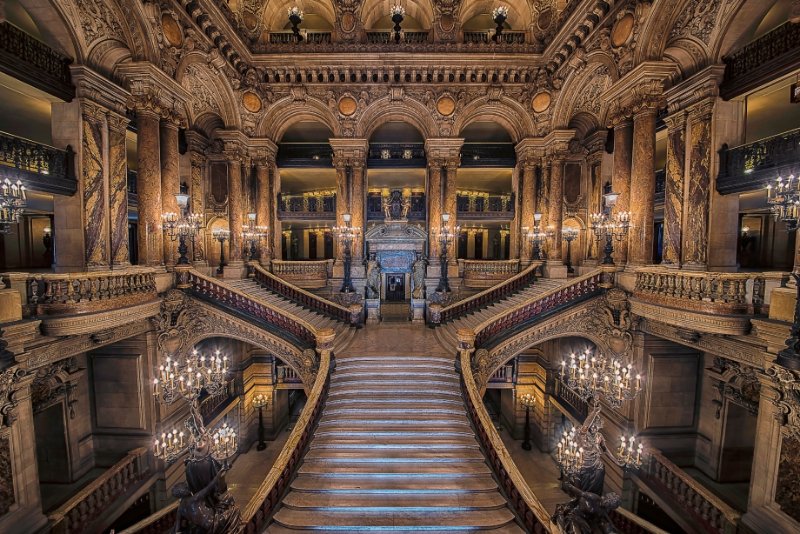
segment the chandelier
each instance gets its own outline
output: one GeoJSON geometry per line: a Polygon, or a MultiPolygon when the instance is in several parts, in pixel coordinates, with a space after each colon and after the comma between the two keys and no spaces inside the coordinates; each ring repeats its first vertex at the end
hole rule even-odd
{"type": "Polygon", "coordinates": [[[789,231],[795,230],[798,226],[798,218],[800,218],[800,179],[796,179],[792,173],[785,181],[782,177],[778,177],[774,186],[771,184],[767,185],[767,201],[775,218],[782,221],[786,224],[789,231]]]}
{"type": "Polygon", "coordinates": [[[246,250],[250,261],[254,261],[258,253],[258,249],[262,241],[268,237],[268,227],[256,225],[256,213],[247,213],[247,225],[243,227],[241,234],[244,242],[246,243],[246,250]]]}
{"type": "Polygon", "coordinates": [[[188,205],[189,195],[183,191],[185,186],[181,186],[182,191],[175,196],[181,214],[170,212],[162,214],[163,228],[172,241],[179,240],[178,250],[179,254],[178,265],[188,265],[189,263],[187,255],[188,249],[186,242],[187,238],[193,240],[202,227],[203,215],[198,213],[188,213],[188,205]]]}
{"type": "Polygon", "coordinates": [[[12,225],[18,223],[26,205],[26,189],[23,183],[18,180],[14,183],[7,178],[0,184],[0,234],[6,234],[11,232],[12,225]]]}
{"type": "Polygon", "coordinates": [[[169,432],[162,434],[160,440],[156,439],[154,443],[154,456],[168,463],[173,462],[183,454],[186,449],[185,440],[185,434],[183,431],[179,432],[174,429],[169,432]]]}
{"type": "Polygon", "coordinates": [[[632,400],[641,392],[641,375],[634,373],[632,364],[624,365],[620,359],[607,357],[593,354],[588,348],[581,354],[570,353],[568,362],[564,359],[561,364],[561,380],[584,400],[594,399],[596,403],[602,398],[614,408],[618,408],[626,401],[632,400]]]}
{"type": "Polygon", "coordinates": [[[613,255],[613,241],[623,241],[627,235],[630,227],[630,211],[625,211],[614,213],[613,209],[619,197],[619,193],[609,192],[603,195],[604,201],[604,207],[603,212],[590,214],[591,225],[597,239],[605,238],[606,242],[604,249],[604,258],[602,263],[608,265],[614,265],[613,255]]]}
{"type": "Polygon", "coordinates": [[[235,454],[237,449],[236,444],[237,438],[236,433],[228,424],[226,420],[222,426],[212,434],[211,443],[211,453],[214,458],[223,462],[227,467],[227,461],[235,454]]]}

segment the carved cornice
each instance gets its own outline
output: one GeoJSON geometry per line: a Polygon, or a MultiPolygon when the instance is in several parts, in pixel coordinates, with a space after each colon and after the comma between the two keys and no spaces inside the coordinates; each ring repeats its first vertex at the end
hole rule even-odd
{"type": "MultiPolygon", "coordinates": [[[[750,329],[750,317],[746,315],[723,315],[704,312],[700,306],[697,310],[685,307],[681,308],[668,307],[669,302],[646,302],[638,298],[633,298],[631,301],[633,313],[645,318],[660,320],[665,320],[678,327],[698,332],[728,335],[746,335],[750,329]]],[[[678,306],[680,302],[691,305],[692,301],[675,299],[678,306]]],[[[655,301],[658,299],[648,296],[648,300],[655,301]]]]}
{"type": "Polygon", "coordinates": [[[613,126],[645,108],[653,108],[662,104],[664,89],[670,85],[675,77],[679,74],[679,69],[674,63],[665,61],[648,61],[640,64],[602,94],[602,99],[611,103],[609,114],[610,125],[613,126]]]}
{"type": "Polygon", "coordinates": [[[777,407],[776,418],[787,434],[800,440],[800,373],[785,368],[771,363],[765,370],[767,384],[775,391],[771,402],[777,407]]]}
{"type": "Polygon", "coordinates": [[[369,148],[369,144],[367,139],[348,138],[330,138],[329,142],[333,152],[333,163],[336,168],[342,168],[346,166],[361,168],[366,164],[366,160],[369,148]]]}
{"type": "Polygon", "coordinates": [[[464,142],[464,138],[429,138],[425,140],[425,151],[426,155],[429,159],[438,160],[441,166],[451,167],[460,165],[460,153],[464,142]]]}
{"type": "Polygon", "coordinates": [[[673,114],[681,110],[687,110],[693,106],[704,101],[713,100],[719,95],[719,86],[723,79],[725,70],[725,65],[712,65],[679,84],[666,91],[665,96],[667,100],[668,112],[673,114]]]}
{"type": "MultiPolygon", "coordinates": [[[[114,304],[121,307],[117,309],[95,313],[60,317],[42,317],[41,330],[46,336],[60,337],[86,334],[103,331],[109,331],[130,322],[142,320],[157,315],[160,301],[156,300],[136,305],[125,305],[124,298],[114,300],[114,304]]],[[[140,301],[142,298],[151,299],[155,298],[155,292],[151,295],[135,295],[140,301]]]]}
{"type": "Polygon", "coordinates": [[[129,92],[84,65],[70,66],[71,77],[76,89],[76,97],[91,101],[104,108],[120,115],[125,115],[130,96],[129,92]]]}
{"type": "Polygon", "coordinates": [[[127,106],[138,111],[143,111],[156,114],[163,118],[184,122],[185,106],[192,96],[179,83],[153,64],[143,62],[122,64],[119,68],[120,75],[128,85],[131,96],[127,106]]]}
{"type": "Polygon", "coordinates": [[[255,138],[249,140],[248,150],[255,165],[274,165],[277,154],[278,147],[272,140],[265,138],[255,138]]]}
{"type": "Polygon", "coordinates": [[[235,130],[225,130],[216,132],[216,137],[222,144],[222,155],[229,161],[235,161],[242,162],[247,159],[249,155],[247,149],[250,139],[243,132],[235,130]]]}

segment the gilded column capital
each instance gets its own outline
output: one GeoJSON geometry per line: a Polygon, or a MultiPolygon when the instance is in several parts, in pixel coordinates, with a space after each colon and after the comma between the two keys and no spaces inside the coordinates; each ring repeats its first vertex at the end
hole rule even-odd
{"type": "Polygon", "coordinates": [[[251,139],[248,149],[254,165],[259,166],[271,166],[275,165],[278,147],[272,140],[265,138],[259,139],[251,139]]]}
{"type": "Polygon", "coordinates": [[[120,133],[125,133],[128,125],[130,121],[126,115],[122,115],[109,110],[106,117],[108,126],[110,130],[120,133]]]}
{"type": "Polygon", "coordinates": [[[428,138],[425,142],[425,152],[428,159],[443,160],[442,166],[452,166],[452,162],[460,162],[460,155],[464,140],[463,138],[428,138]]]}
{"type": "Polygon", "coordinates": [[[682,110],[688,111],[692,106],[708,99],[715,100],[719,94],[719,86],[724,77],[725,65],[712,65],[701,71],[665,92],[668,105],[668,113],[673,114],[682,110]]]}
{"type": "Polygon", "coordinates": [[[210,143],[208,139],[202,134],[193,130],[189,130],[185,132],[185,136],[188,148],[191,153],[205,154],[209,147],[210,143]]]}
{"type": "Polygon", "coordinates": [[[340,168],[347,166],[360,168],[365,165],[369,146],[367,139],[343,138],[331,138],[329,141],[333,151],[333,161],[335,167],[340,168]]]}

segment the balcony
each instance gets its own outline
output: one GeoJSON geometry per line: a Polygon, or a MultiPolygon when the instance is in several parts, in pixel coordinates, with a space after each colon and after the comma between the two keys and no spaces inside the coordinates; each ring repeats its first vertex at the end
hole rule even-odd
{"type": "Polygon", "coordinates": [[[299,194],[279,194],[278,199],[278,205],[279,207],[278,216],[280,220],[306,220],[335,219],[336,209],[336,193],[332,192],[326,192],[299,194]]]}
{"type": "Polygon", "coordinates": [[[797,164],[800,160],[800,128],[793,130],[733,148],[729,148],[725,144],[720,152],[720,169],[717,181],[717,191],[721,194],[739,193],[761,189],[781,175],[788,175],[796,171],[797,164]]]}
{"type": "Polygon", "coordinates": [[[525,31],[514,31],[504,30],[497,42],[493,38],[496,30],[487,30],[485,31],[463,31],[463,43],[482,44],[488,44],[492,43],[503,44],[525,44],[525,31]]]}
{"type": "Polygon", "coordinates": [[[502,195],[483,193],[478,193],[474,194],[458,194],[456,199],[457,207],[457,216],[459,221],[490,220],[488,219],[496,220],[509,221],[513,219],[514,215],[514,195],[511,193],[502,195]]]}
{"type": "MultiPolygon", "coordinates": [[[[383,203],[383,195],[379,192],[369,192],[367,198],[367,221],[381,221],[385,220],[386,216],[383,203]]],[[[425,194],[421,192],[412,192],[410,198],[410,207],[407,216],[408,221],[424,221],[426,216],[425,194]]]]}
{"type": "Polygon", "coordinates": [[[279,147],[277,155],[277,164],[279,167],[292,168],[332,168],[332,149],[328,143],[282,143],[279,147]]]}
{"type": "Polygon", "coordinates": [[[367,163],[369,168],[392,167],[415,168],[424,168],[426,165],[426,159],[424,147],[423,143],[405,143],[399,144],[377,143],[370,143],[367,163]]]}
{"type": "Polygon", "coordinates": [[[513,168],[516,164],[516,154],[512,143],[502,143],[504,142],[488,143],[465,143],[462,148],[461,153],[461,167],[480,168],[480,167],[501,168],[513,168]]]}
{"type": "Polygon", "coordinates": [[[303,36],[303,41],[298,41],[297,37],[292,31],[280,32],[272,32],[269,36],[269,43],[272,45],[298,44],[302,46],[304,44],[330,44],[332,33],[329,31],[310,31],[301,29],[299,33],[303,36]]]}
{"type": "Polygon", "coordinates": [[[77,190],[77,182],[74,169],[74,153],[69,145],[63,150],[0,131],[0,177],[6,177],[12,180],[18,179],[23,181],[28,189],[38,191],[68,196],[73,195],[77,190]]]}

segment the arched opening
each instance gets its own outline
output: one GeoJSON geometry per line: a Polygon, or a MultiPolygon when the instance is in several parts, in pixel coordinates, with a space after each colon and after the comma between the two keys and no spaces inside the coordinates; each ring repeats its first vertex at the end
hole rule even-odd
{"type": "Polygon", "coordinates": [[[334,255],[334,242],[331,230],[336,221],[337,183],[336,172],[332,165],[332,150],[328,140],[335,135],[326,124],[314,121],[299,121],[287,127],[278,144],[277,162],[280,182],[280,194],[278,200],[278,215],[281,221],[281,259],[286,260],[308,260],[315,261],[332,259],[334,255]]]}
{"type": "Polygon", "coordinates": [[[401,26],[406,33],[427,33],[432,26],[434,17],[433,5],[427,0],[404,0],[400,2],[385,0],[370,0],[363,5],[361,12],[361,19],[364,27],[367,31],[369,37],[372,33],[376,34],[380,33],[385,34],[391,32],[394,26],[391,13],[391,8],[399,4],[404,8],[405,12],[401,26]]]}
{"type": "Polygon", "coordinates": [[[285,0],[278,2],[268,2],[262,15],[262,31],[258,39],[259,44],[275,44],[296,42],[297,38],[292,30],[292,24],[289,19],[288,10],[294,7],[299,7],[303,14],[302,20],[298,26],[303,39],[313,42],[330,42],[330,38],[336,17],[332,3],[327,0],[304,1],[300,2],[285,0]]]}

